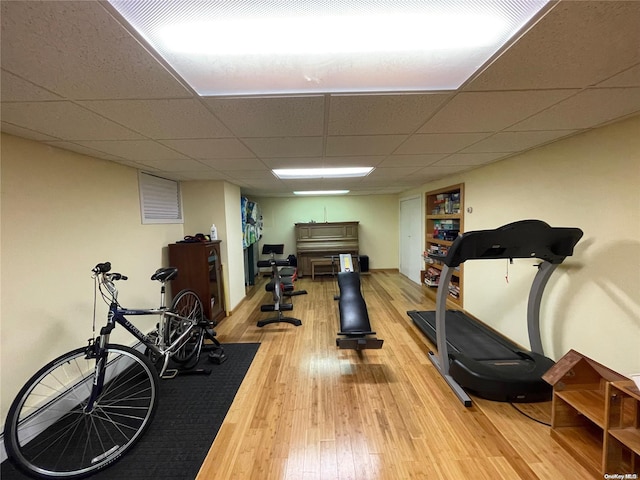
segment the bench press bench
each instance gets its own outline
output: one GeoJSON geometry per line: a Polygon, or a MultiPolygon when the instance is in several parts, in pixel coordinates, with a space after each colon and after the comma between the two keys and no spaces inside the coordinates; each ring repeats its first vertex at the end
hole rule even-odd
{"type": "Polygon", "coordinates": [[[353,349],[357,350],[370,349],[381,349],[384,341],[373,336],[377,333],[371,329],[367,308],[361,292],[360,274],[357,272],[347,271],[338,273],[338,284],[340,292],[339,301],[340,331],[337,333],[345,338],[336,338],[336,346],[342,349],[353,349]]]}

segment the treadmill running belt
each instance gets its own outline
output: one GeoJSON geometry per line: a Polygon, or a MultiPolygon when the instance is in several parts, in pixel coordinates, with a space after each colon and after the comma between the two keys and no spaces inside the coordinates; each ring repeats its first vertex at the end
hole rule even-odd
{"type": "MultiPolygon", "coordinates": [[[[479,323],[471,319],[462,312],[457,310],[446,310],[446,329],[447,343],[454,353],[462,352],[466,356],[478,361],[489,360],[512,360],[521,358],[515,351],[522,349],[518,346],[509,342],[488,330],[479,323]]],[[[412,311],[407,312],[414,322],[433,343],[437,344],[435,331],[436,317],[436,311],[412,311]]]]}

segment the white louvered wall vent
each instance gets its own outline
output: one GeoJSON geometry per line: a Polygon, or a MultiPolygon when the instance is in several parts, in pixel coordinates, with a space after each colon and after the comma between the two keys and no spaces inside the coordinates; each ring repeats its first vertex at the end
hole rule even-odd
{"type": "Polygon", "coordinates": [[[183,223],[183,217],[180,186],[179,182],[160,177],[143,172],[139,172],[139,184],[142,224],[169,223],[183,223]]]}

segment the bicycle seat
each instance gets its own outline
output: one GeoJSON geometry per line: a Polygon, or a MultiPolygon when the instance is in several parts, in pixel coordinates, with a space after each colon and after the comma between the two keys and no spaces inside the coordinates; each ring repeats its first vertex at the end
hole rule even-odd
{"type": "Polygon", "coordinates": [[[179,270],[175,267],[169,267],[165,268],[160,268],[151,276],[151,280],[157,280],[164,283],[173,279],[177,276],[179,270]]]}

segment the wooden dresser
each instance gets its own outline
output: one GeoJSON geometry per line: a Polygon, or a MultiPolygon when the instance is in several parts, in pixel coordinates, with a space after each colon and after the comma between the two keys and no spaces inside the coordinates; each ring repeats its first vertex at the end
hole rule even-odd
{"type": "MultiPolygon", "coordinates": [[[[347,253],[357,257],[359,253],[358,226],[360,222],[328,222],[324,223],[296,223],[295,227],[298,276],[311,275],[311,265],[313,259],[321,259],[333,255],[338,255],[342,253],[347,253]]],[[[331,264],[322,266],[315,274],[331,272],[331,264]]]]}

